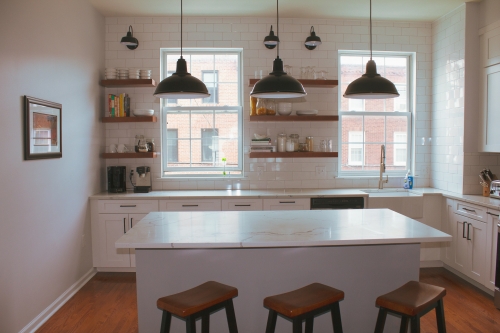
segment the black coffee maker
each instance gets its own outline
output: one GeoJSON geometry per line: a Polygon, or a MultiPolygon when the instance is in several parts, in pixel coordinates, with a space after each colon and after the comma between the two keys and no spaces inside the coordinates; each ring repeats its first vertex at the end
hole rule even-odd
{"type": "Polygon", "coordinates": [[[111,166],[107,168],[108,190],[108,192],[113,193],[119,193],[126,192],[126,166],[111,166]]]}

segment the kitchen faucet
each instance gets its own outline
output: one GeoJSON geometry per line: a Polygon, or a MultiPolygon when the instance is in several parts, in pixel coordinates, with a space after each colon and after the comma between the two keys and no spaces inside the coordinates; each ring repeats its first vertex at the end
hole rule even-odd
{"type": "Polygon", "coordinates": [[[388,175],[386,175],[386,180],[383,180],[383,174],[385,171],[385,145],[381,145],[380,164],[379,187],[378,185],[379,190],[380,189],[383,189],[383,183],[388,183],[388,175]]]}

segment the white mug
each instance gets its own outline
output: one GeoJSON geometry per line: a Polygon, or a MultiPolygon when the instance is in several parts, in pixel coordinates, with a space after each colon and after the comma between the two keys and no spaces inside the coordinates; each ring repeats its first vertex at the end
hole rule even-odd
{"type": "Polygon", "coordinates": [[[128,148],[123,144],[119,144],[117,148],[117,152],[119,153],[123,153],[128,152],[128,148]]]}
{"type": "Polygon", "coordinates": [[[117,151],[117,146],[114,144],[110,144],[109,148],[109,152],[112,153],[116,153],[117,151]]]}

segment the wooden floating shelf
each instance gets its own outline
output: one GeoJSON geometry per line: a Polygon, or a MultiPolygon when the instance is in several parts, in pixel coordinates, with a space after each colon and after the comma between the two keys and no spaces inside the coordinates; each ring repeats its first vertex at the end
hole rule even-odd
{"type": "Polygon", "coordinates": [[[306,158],[327,157],[338,157],[338,152],[250,152],[249,155],[250,158],[306,158]]]}
{"type": "Polygon", "coordinates": [[[126,122],[124,123],[133,122],[157,122],[157,117],[155,116],[139,116],[135,117],[104,117],[100,120],[104,123],[121,123],[126,122]]]}
{"type": "Polygon", "coordinates": [[[320,115],[302,116],[291,115],[287,116],[276,115],[276,116],[267,116],[261,115],[263,116],[250,116],[250,122],[258,122],[265,121],[263,122],[274,121],[338,121],[339,117],[337,116],[324,116],[320,115]]]}
{"type": "MultiPolygon", "coordinates": [[[[338,86],[338,80],[326,80],[318,79],[320,80],[310,79],[298,79],[299,82],[305,87],[318,87],[329,88],[333,88],[338,86]]],[[[258,80],[259,82],[259,79],[249,79],[249,87],[253,87],[258,80]]]]}
{"type": "Polygon", "coordinates": [[[112,159],[121,158],[154,158],[158,157],[158,153],[157,152],[137,153],[134,152],[130,153],[102,153],[100,157],[108,159],[114,158],[112,159]]]}
{"type": "Polygon", "coordinates": [[[100,82],[101,86],[108,87],[127,87],[125,86],[132,87],[154,87],[156,86],[156,82],[152,79],[110,79],[106,80],[101,80],[100,82]]]}

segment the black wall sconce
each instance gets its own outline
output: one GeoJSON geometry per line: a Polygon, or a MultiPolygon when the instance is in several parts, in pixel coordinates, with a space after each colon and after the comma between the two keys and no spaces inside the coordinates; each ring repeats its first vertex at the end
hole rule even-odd
{"type": "Polygon", "coordinates": [[[312,25],[310,31],[310,36],[307,37],[305,43],[304,42],[305,47],[309,50],[314,50],[318,45],[322,44],[321,40],[315,33],[314,28],[312,25]]]}
{"type": "Polygon", "coordinates": [[[137,48],[139,44],[139,42],[137,38],[133,37],[133,30],[132,26],[129,26],[129,31],[128,31],[126,36],[122,37],[121,42],[119,43],[126,45],[129,49],[133,50],[137,48]]]}
{"type": "Polygon", "coordinates": [[[279,43],[280,42],[279,37],[274,35],[273,26],[271,25],[270,31],[268,36],[265,37],[264,42],[263,42],[266,48],[270,49],[274,49],[279,43]]]}

